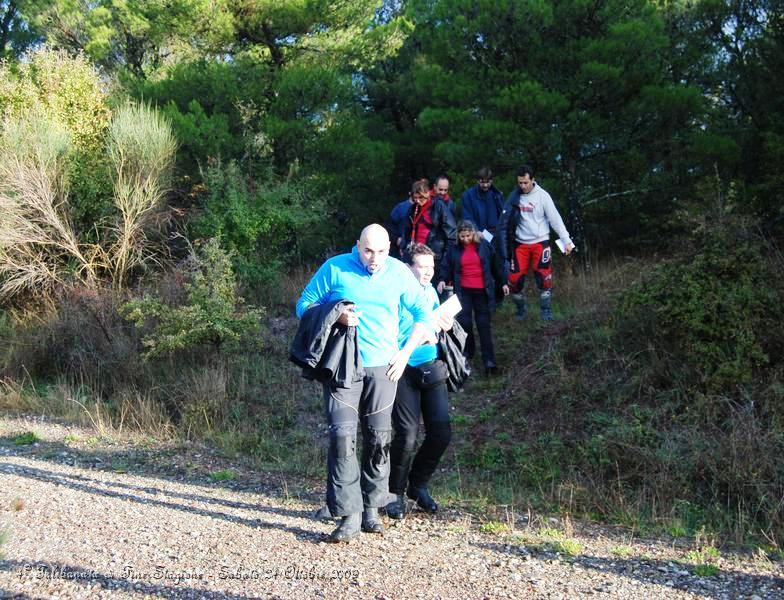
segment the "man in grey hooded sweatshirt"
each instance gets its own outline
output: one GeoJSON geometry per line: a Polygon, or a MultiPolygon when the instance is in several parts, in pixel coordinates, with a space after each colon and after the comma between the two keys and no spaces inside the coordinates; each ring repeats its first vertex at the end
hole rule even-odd
{"type": "Polygon", "coordinates": [[[517,172],[518,188],[509,195],[503,209],[497,230],[500,240],[499,246],[502,258],[509,266],[509,287],[517,308],[517,319],[525,317],[526,305],[522,292],[525,275],[532,269],[540,294],[540,307],[542,320],[553,321],[551,304],[552,296],[552,256],[550,244],[550,228],[557,233],[567,256],[575,247],[550,195],[535,182],[533,168],[524,164],[517,172]]]}

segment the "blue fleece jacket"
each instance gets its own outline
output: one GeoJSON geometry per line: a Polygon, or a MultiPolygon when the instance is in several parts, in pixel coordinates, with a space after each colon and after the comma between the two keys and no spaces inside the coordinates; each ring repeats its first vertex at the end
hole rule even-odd
{"type": "Polygon", "coordinates": [[[329,258],[318,270],[303,291],[296,305],[296,313],[299,319],[311,305],[340,300],[348,300],[355,303],[354,310],[359,313],[359,323],[357,327],[357,335],[363,367],[374,367],[387,365],[398,349],[398,327],[400,306],[411,312],[414,322],[430,323],[432,319],[432,308],[420,285],[408,267],[396,259],[389,257],[377,272],[370,274],[360,259],[357,248],[350,253],[329,258]]]}
{"type": "MultiPolygon", "coordinates": [[[[436,359],[438,355],[438,350],[436,345],[432,344],[425,344],[417,347],[412,353],[408,361],[408,365],[417,366],[436,359]]],[[[399,345],[402,347],[407,341],[411,334],[414,323],[414,319],[411,313],[401,306],[398,339],[399,345]]],[[[437,293],[434,287],[430,283],[426,286],[422,287],[423,292],[427,299],[429,307],[433,310],[439,306],[439,301],[437,293]]],[[[430,329],[437,334],[438,328],[434,323],[430,323],[430,329]]]]}

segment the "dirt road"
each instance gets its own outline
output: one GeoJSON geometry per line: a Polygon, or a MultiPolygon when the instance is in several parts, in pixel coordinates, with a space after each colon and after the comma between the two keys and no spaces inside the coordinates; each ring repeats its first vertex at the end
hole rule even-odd
{"type": "Polygon", "coordinates": [[[9,598],[299,598],[616,598],[648,600],[652,598],[784,598],[783,565],[760,556],[735,556],[726,552],[712,559],[715,569],[701,569],[683,558],[689,549],[664,541],[634,539],[626,532],[585,524],[573,524],[561,538],[565,523],[543,518],[533,524],[513,513],[506,524],[482,525],[482,518],[447,508],[436,518],[414,512],[401,522],[389,522],[385,536],[365,534],[349,545],[334,546],[324,541],[334,524],[313,520],[321,490],[276,474],[258,474],[201,446],[169,446],[140,439],[101,439],[94,432],[39,419],[0,417],[0,528],[6,537],[0,548],[0,597],[9,598]]]}

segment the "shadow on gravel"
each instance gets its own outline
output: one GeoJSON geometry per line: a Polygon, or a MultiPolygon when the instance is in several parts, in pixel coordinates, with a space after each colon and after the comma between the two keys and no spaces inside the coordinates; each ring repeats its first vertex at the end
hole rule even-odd
{"type": "MultiPolygon", "coordinates": [[[[755,594],[761,598],[784,598],[784,578],[773,575],[756,575],[722,568],[716,575],[703,577],[694,574],[694,565],[662,560],[641,558],[611,558],[582,555],[571,557],[558,556],[555,550],[548,549],[529,553],[520,551],[521,546],[497,543],[478,543],[478,547],[519,558],[526,558],[526,553],[533,560],[547,561],[558,560],[589,570],[593,570],[604,574],[614,574],[650,584],[657,584],[665,589],[675,589],[699,594],[707,598],[750,597],[755,594]]],[[[606,584],[597,585],[597,591],[612,592],[612,585],[606,585],[607,589],[598,590],[606,584]]]]}
{"type": "MultiPolygon", "coordinates": [[[[0,599],[17,600],[30,600],[34,597],[22,593],[12,592],[0,587],[0,599]]],[[[4,570],[2,561],[0,561],[0,570],[4,570]]]]}
{"type": "MultiPolygon", "coordinates": [[[[109,473],[118,473],[117,465],[122,466],[122,471],[134,475],[151,477],[186,485],[209,486],[212,482],[203,477],[190,476],[182,470],[171,470],[167,473],[163,464],[165,456],[158,452],[135,451],[115,453],[107,452],[89,452],[78,450],[58,442],[38,441],[36,447],[15,447],[14,438],[0,437],[0,447],[13,448],[12,455],[25,457],[33,460],[79,468],[87,468],[109,473]],[[64,453],[71,460],[63,460],[64,453]]],[[[186,494],[162,489],[151,486],[139,486],[117,482],[99,482],[103,485],[155,495],[161,494],[175,498],[234,508],[273,513],[291,517],[308,518],[312,516],[312,511],[277,508],[254,503],[247,503],[229,500],[192,493],[186,494]]],[[[215,488],[233,491],[270,494],[272,486],[259,483],[258,485],[220,485],[215,488]]],[[[88,478],[76,475],[60,474],[73,480],[95,481],[88,478]]]]}
{"type": "MultiPolygon", "coordinates": [[[[270,529],[279,529],[290,532],[299,538],[310,539],[314,538],[315,532],[278,523],[246,518],[221,512],[190,506],[164,500],[160,500],[102,488],[95,485],[103,485],[112,486],[117,482],[102,482],[81,476],[57,473],[37,468],[0,463],[0,475],[11,475],[20,476],[44,482],[67,487],[84,492],[148,505],[152,505],[223,520],[253,528],[270,529]]],[[[288,511],[269,508],[268,512],[283,513],[290,512],[297,513],[293,516],[311,516],[305,511],[288,511]]],[[[249,505],[249,510],[259,510],[259,506],[249,505]]],[[[166,490],[157,490],[162,494],[167,494],[166,490]]]]}
{"type": "MultiPolygon", "coordinates": [[[[204,589],[190,586],[193,581],[210,581],[207,577],[199,578],[191,577],[185,572],[156,571],[151,573],[136,573],[128,570],[115,574],[107,574],[62,563],[27,563],[11,560],[0,561],[0,571],[13,572],[21,581],[30,580],[70,581],[83,586],[89,591],[98,588],[103,590],[120,591],[138,594],[144,596],[160,596],[171,599],[216,598],[234,600],[246,600],[254,597],[204,589]]],[[[15,594],[4,595],[5,590],[0,589],[0,598],[8,598],[21,599],[30,597],[24,594],[15,594]]]]}

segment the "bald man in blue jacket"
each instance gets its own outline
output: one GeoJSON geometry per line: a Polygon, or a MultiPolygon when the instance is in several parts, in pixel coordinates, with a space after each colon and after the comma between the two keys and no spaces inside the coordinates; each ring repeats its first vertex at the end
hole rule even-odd
{"type": "Polygon", "coordinates": [[[351,252],[330,258],[319,269],[304,289],[296,306],[297,317],[301,317],[310,306],[338,300],[349,300],[353,305],[344,309],[337,322],[343,326],[356,327],[357,341],[365,374],[362,380],[344,387],[323,383],[325,411],[329,429],[327,504],[333,516],[341,517],[341,524],[329,535],[330,542],[349,542],[361,532],[384,533],[377,508],[384,505],[388,494],[389,452],[392,435],[391,414],[398,382],[414,349],[431,336],[432,308],[411,270],[401,262],[389,256],[390,240],[387,232],[381,225],[373,224],[366,227],[351,252]],[[411,336],[401,349],[398,345],[399,310],[401,306],[411,313],[414,323],[411,336]],[[357,421],[363,430],[363,452],[361,469],[356,456],[357,421]]]}

